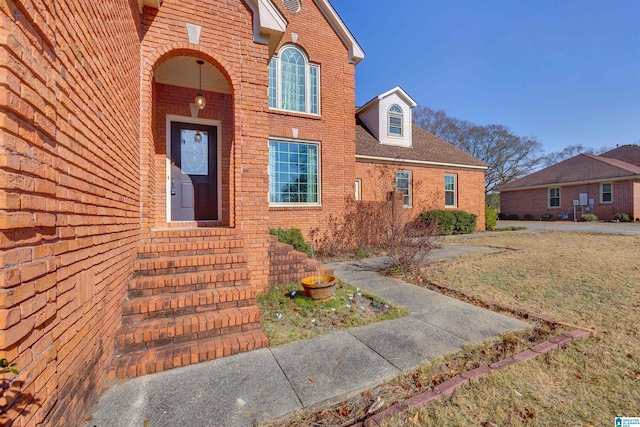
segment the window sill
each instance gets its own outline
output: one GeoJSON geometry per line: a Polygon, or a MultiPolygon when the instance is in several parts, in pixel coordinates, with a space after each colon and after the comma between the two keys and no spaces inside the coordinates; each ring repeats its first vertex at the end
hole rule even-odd
{"type": "Polygon", "coordinates": [[[293,204],[289,205],[269,205],[269,211],[305,211],[322,210],[322,205],[316,204],[311,204],[307,205],[301,204],[293,204]]]}
{"type": "Polygon", "coordinates": [[[269,113],[287,116],[317,120],[319,120],[323,117],[319,114],[301,112],[278,109],[269,107],[268,111],[269,113]]]}

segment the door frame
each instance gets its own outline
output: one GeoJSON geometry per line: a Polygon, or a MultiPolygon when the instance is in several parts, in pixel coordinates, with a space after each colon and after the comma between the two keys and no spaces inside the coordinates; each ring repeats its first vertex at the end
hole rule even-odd
{"type": "Polygon", "coordinates": [[[166,183],[165,187],[166,213],[166,219],[167,223],[176,222],[193,222],[191,221],[171,221],[171,187],[170,183],[171,175],[171,161],[170,157],[171,149],[171,128],[172,122],[176,122],[211,126],[215,126],[217,131],[216,147],[217,155],[217,175],[216,173],[217,199],[218,221],[222,221],[222,170],[221,153],[222,151],[221,130],[222,121],[218,120],[207,119],[184,116],[172,115],[166,114],[166,144],[165,167],[166,183]]]}

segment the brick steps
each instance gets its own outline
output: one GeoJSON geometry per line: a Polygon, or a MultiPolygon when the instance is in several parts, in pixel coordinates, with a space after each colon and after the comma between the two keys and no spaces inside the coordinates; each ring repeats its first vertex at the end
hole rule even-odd
{"type": "Polygon", "coordinates": [[[256,289],[249,285],[238,286],[167,293],[157,295],[139,296],[125,302],[122,309],[123,320],[124,324],[157,318],[163,316],[173,316],[189,314],[202,311],[255,305],[256,289]]]}
{"type": "Polygon", "coordinates": [[[208,271],[162,275],[148,275],[136,277],[130,281],[129,288],[129,296],[134,297],[167,293],[181,292],[185,292],[197,290],[248,284],[248,271],[245,269],[232,269],[234,270],[208,271]]]}
{"type": "Polygon", "coordinates": [[[197,272],[203,271],[222,270],[240,268],[245,268],[247,263],[247,257],[242,253],[237,254],[228,254],[186,255],[166,256],[150,259],[137,259],[134,264],[134,271],[137,276],[162,275],[178,273],[197,272]]]}
{"type": "Polygon", "coordinates": [[[200,338],[210,338],[228,333],[236,333],[249,330],[260,329],[261,314],[257,307],[253,306],[209,311],[190,315],[150,320],[138,323],[124,325],[116,335],[116,347],[123,352],[133,352],[157,347],[174,343],[196,340],[200,338]]]}
{"type": "Polygon", "coordinates": [[[134,277],[129,281],[128,296],[122,307],[122,325],[115,338],[116,353],[109,370],[110,377],[128,378],[218,358],[268,345],[268,340],[261,329],[261,313],[256,304],[256,290],[249,284],[249,274],[242,240],[236,236],[234,230],[226,228],[177,228],[151,231],[147,240],[138,249],[138,257],[134,263],[134,277]]]}
{"type": "Polygon", "coordinates": [[[177,344],[167,347],[153,349],[141,352],[135,352],[118,356],[113,359],[108,373],[111,378],[131,378],[174,368],[217,359],[242,352],[268,347],[268,340],[261,328],[237,334],[233,334],[177,344]]]}

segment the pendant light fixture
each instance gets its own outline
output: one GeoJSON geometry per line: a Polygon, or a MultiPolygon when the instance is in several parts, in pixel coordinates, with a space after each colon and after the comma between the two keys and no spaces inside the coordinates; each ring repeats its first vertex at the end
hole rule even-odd
{"type": "Polygon", "coordinates": [[[203,109],[204,109],[206,105],[206,101],[202,93],[201,81],[202,71],[202,66],[205,62],[201,60],[197,60],[197,62],[199,66],[199,90],[198,94],[195,99],[195,103],[198,108],[202,110],[203,109]]]}
{"type": "Polygon", "coordinates": [[[199,143],[202,141],[202,135],[199,130],[195,133],[194,138],[194,142],[199,143]]]}

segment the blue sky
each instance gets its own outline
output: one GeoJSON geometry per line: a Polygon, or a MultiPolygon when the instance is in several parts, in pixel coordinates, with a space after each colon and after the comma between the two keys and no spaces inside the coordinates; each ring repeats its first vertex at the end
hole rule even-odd
{"type": "Polygon", "coordinates": [[[503,124],[520,136],[535,136],[548,152],[558,151],[568,145],[581,144],[595,148],[640,142],[640,0],[396,0],[391,2],[379,0],[329,0],[365,51],[365,58],[356,68],[356,103],[361,105],[378,94],[399,85],[419,104],[435,109],[444,109],[448,115],[480,124],[503,124]]]}

